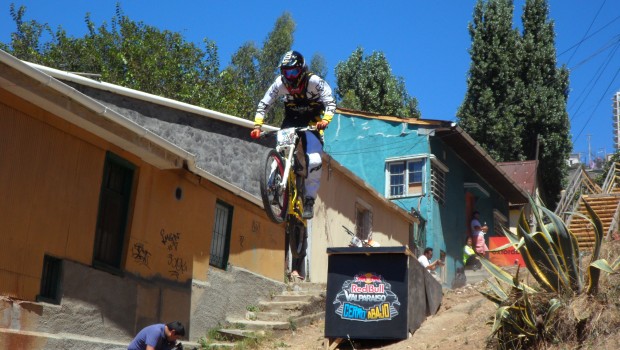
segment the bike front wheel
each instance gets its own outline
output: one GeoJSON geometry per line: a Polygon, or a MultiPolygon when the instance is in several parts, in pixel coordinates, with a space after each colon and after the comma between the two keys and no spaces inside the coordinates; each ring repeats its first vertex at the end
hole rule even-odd
{"type": "Polygon", "coordinates": [[[284,160],[276,150],[272,149],[266,153],[263,169],[260,175],[260,190],[264,208],[269,218],[276,223],[281,223],[285,221],[288,209],[288,186],[280,187],[284,174],[284,160]]]}

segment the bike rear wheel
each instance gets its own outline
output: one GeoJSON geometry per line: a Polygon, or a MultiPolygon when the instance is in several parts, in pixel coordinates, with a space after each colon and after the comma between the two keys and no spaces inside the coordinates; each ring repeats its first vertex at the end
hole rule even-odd
{"type": "Polygon", "coordinates": [[[277,150],[271,149],[266,153],[265,160],[263,164],[263,169],[260,174],[260,190],[264,208],[269,218],[276,223],[281,223],[285,221],[288,209],[288,186],[284,186],[284,188],[280,188],[279,184],[281,183],[284,175],[284,162],[277,150]]]}
{"type": "Polygon", "coordinates": [[[288,236],[288,240],[292,258],[303,258],[306,256],[307,244],[307,229],[305,225],[294,216],[290,214],[286,229],[286,233],[288,236]]]}

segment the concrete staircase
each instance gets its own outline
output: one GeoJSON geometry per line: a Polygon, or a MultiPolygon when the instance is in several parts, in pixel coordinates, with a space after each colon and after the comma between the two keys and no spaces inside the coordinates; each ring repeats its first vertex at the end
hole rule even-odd
{"type": "MultiPolygon", "coordinates": [[[[583,215],[587,216],[588,214],[583,201],[587,201],[594,211],[599,217],[603,226],[603,235],[606,235],[608,231],[620,202],[620,193],[612,193],[610,194],[597,194],[583,195],[580,200],[577,212],[583,215]]],[[[577,237],[580,250],[590,251],[593,246],[594,242],[594,229],[588,220],[578,215],[573,215],[568,227],[577,237]]]]}
{"type": "Polygon", "coordinates": [[[466,269],[465,272],[466,280],[466,284],[474,285],[482,281],[488,280],[487,279],[491,276],[485,268],[481,268],[477,270],[466,269]]]}
{"type": "MultiPolygon", "coordinates": [[[[218,338],[224,339],[228,342],[218,342],[217,347],[234,347],[234,342],[241,341],[247,338],[258,338],[281,331],[294,330],[299,327],[306,326],[325,317],[325,302],[326,284],[300,282],[290,284],[288,290],[279,295],[275,295],[271,300],[261,302],[255,307],[251,307],[244,318],[228,317],[226,327],[218,331],[218,338]]],[[[216,346],[215,342],[209,346],[216,346]]]]}

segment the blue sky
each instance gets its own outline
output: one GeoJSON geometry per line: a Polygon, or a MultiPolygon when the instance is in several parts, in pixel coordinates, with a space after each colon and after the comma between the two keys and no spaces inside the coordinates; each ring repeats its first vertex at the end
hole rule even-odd
{"type": "MultiPolygon", "coordinates": [[[[109,21],[115,15],[115,4],[120,1],[124,13],[133,20],[160,28],[182,33],[186,40],[200,44],[205,37],[217,42],[221,63],[226,66],[231,56],[244,42],[253,41],[260,47],[278,17],[285,11],[290,12],[296,24],[294,48],[309,57],[316,52],[326,57],[329,72],[326,80],[334,84],[333,70],[337,63],[347,59],[357,47],[362,47],[367,55],[377,50],[384,52],[395,75],[404,78],[408,92],[417,98],[423,118],[453,120],[465,94],[467,73],[470,63],[469,49],[471,42],[467,29],[476,0],[429,1],[425,0],[371,1],[366,0],[348,1],[275,1],[151,0],[0,0],[0,41],[8,43],[15,26],[9,14],[9,3],[26,6],[26,19],[50,24],[54,28],[61,26],[72,36],[83,36],[86,31],[84,16],[88,11],[97,26],[109,21]]],[[[558,63],[567,65],[571,72],[571,93],[568,106],[574,150],[587,161],[588,149],[593,157],[613,152],[612,95],[620,89],[620,12],[616,0],[549,0],[550,18],[555,22],[558,63]]],[[[515,0],[515,27],[520,26],[521,10],[525,0],[515,0]]]]}

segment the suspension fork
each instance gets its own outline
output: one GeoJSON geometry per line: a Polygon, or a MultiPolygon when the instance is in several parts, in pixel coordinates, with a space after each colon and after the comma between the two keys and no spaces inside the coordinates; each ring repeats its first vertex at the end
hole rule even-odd
{"type": "Polygon", "coordinates": [[[286,156],[283,158],[285,162],[285,166],[283,174],[281,181],[279,185],[280,188],[285,188],[285,186],[287,186],[289,180],[289,176],[291,173],[294,151],[295,151],[295,147],[286,147],[282,153],[281,151],[281,155],[283,152],[286,156]]]}

